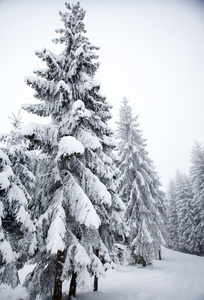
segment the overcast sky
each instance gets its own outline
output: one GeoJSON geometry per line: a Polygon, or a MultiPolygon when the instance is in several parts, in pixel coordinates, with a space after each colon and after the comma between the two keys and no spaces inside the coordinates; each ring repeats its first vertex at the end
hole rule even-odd
{"type": "MultiPolygon", "coordinates": [[[[95,79],[101,81],[101,92],[107,96],[107,100],[113,105],[111,126],[114,127],[118,116],[118,109],[123,96],[128,98],[135,114],[139,114],[140,128],[143,132],[143,136],[147,141],[147,149],[155,165],[165,190],[170,178],[174,177],[177,169],[187,173],[190,164],[191,150],[195,140],[204,144],[204,1],[192,0],[117,0],[81,0],[81,5],[86,11],[85,23],[89,40],[95,45],[100,46],[99,57],[101,65],[95,79]]],[[[33,103],[33,91],[24,83],[23,78],[28,75],[32,75],[33,70],[44,66],[39,58],[35,57],[35,49],[47,48],[59,54],[62,50],[59,45],[53,44],[51,40],[57,36],[55,29],[62,27],[58,11],[65,11],[64,0],[0,0],[0,131],[3,132],[11,130],[10,119],[7,117],[17,113],[22,103],[33,103]]],[[[25,123],[36,120],[33,115],[23,113],[23,119],[25,123]]]]}

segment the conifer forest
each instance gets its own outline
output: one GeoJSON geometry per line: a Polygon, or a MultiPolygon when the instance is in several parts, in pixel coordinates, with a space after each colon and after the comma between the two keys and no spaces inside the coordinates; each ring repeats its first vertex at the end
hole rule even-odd
{"type": "Polygon", "coordinates": [[[20,284],[19,271],[29,264],[34,268],[26,275],[23,286],[26,290],[29,300],[60,300],[63,296],[63,282],[69,281],[69,289],[66,299],[76,297],[78,288],[87,284],[87,278],[91,280],[93,293],[98,291],[100,278],[116,265],[135,265],[145,268],[152,265],[153,260],[162,260],[162,247],[198,256],[204,256],[204,148],[198,141],[192,146],[191,161],[189,167],[189,174],[183,174],[178,169],[175,178],[170,179],[167,192],[162,190],[159,176],[146,148],[147,144],[139,124],[139,117],[135,115],[127,98],[121,95],[118,122],[115,131],[108,124],[112,117],[111,110],[112,106],[100,91],[100,83],[94,77],[99,67],[97,51],[98,47],[94,46],[85,35],[86,31],[84,21],[85,11],[79,3],[73,4],[65,3],[65,12],[59,12],[63,27],[56,30],[57,36],[52,42],[63,45],[64,49],[59,56],[46,48],[35,52],[36,56],[44,62],[45,68],[36,69],[33,76],[27,76],[25,82],[34,92],[35,103],[22,105],[22,109],[33,115],[51,118],[47,124],[36,123],[22,124],[21,114],[13,114],[11,132],[0,134],[0,283],[8,285],[14,290],[20,284]]]}

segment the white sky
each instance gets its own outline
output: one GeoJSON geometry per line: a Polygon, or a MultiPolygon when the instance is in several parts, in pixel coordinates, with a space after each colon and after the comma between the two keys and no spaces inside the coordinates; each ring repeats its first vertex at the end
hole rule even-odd
{"type": "MultiPolygon", "coordinates": [[[[147,149],[154,162],[164,188],[168,185],[169,179],[175,175],[177,168],[182,172],[188,172],[192,146],[196,140],[204,144],[204,2],[200,0],[105,0],[101,1],[93,0],[81,0],[81,6],[87,11],[85,21],[88,39],[94,44],[100,46],[99,57],[101,65],[95,78],[101,82],[101,91],[113,106],[113,119],[110,126],[115,127],[119,108],[123,95],[128,98],[135,114],[139,114],[140,128],[143,132],[143,137],[147,139],[147,149]]],[[[9,117],[13,113],[17,114],[21,104],[34,102],[33,90],[24,83],[23,78],[28,75],[32,75],[32,71],[44,66],[39,58],[35,57],[34,52],[37,49],[47,48],[59,54],[63,48],[54,44],[50,41],[57,36],[55,29],[62,27],[58,11],[65,11],[64,0],[0,0],[0,101],[1,105],[0,114],[0,132],[10,131],[11,127],[9,117]]],[[[23,122],[37,121],[32,114],[23,113],[23,122]]]]}

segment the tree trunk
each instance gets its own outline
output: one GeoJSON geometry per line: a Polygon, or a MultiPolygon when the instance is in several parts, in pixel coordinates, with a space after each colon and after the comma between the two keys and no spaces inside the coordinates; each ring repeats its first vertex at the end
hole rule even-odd
{"type": "Polygon", "coordinates": [[[148,266],[147,265],[147,264],[144,258],[142,256],[141,260],[143,268],[144,267],[148,266]]]}
{"type": "Polygon", "coordinates": [[[161,250],[160,249],[158,255],[159,253],[159,260],[162,260],[161,254],[161,250]]]}
{"type": "Polygon", "coordinates": [[[63,269],[63,265],[65,260],[65,251],[58,251],[57,254],[56,268],[55,283],[54,289],[53,300],[61,300],[62,296],[62,282],[61,278],[63,269]]]}
{"type": "Polygon", "coordinates": [[[98,278],[95,274],[94,279],[94,292],[97,291],[98,291],[98,278]]]}
{"type": "MultiPolygon", "coordinates": [[[[94,277],[94,291],[98,291],[98,278],[95,274],[94,277]]],[[[99,256],[99,249],[96,249],[95,254],[98,258],[99,256]]]]}
{"type": "Polygon", "coordinates": [[[74,298],[76,295],[76,291],[77,283],[76,281],[77,277],[77,273],[73,271],[71,279],[69,293],[68,300],[71,299],[72,295],[74,298]]]}

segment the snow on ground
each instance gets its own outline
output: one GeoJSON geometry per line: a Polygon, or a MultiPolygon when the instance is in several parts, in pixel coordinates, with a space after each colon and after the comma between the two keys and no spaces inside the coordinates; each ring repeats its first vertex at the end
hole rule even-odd
{"type": "MultiPolygon", "coordinates": [[[[108,270],[105,278],[100,279],[99,284],[99,292],[95,292],[85,291],[77,293],[77,299],[82,300],[163,300],[204,300],[204,257],[200,257],[181,253],[164,248],[162,249],[163,261],[154,261],[153,266],[149,266],[145,268],[133,266],[117,266],[117,270],[108,270]]],[[[12,292],[7,286],[0,285],[0,299],[5,300],[9,299],[16,300],[18,299],[29,300],[25,295],[25,291],[19,286],[16,291],[12,292]]],[[[66,285],[63,290],[67,290],[66,285]]],[[[67,299],[67,294],[63,299],[67,299]]],[[[23,274],[21,274],[21,278],[23,278],[23,274]]]]}
{"type": "Polygon", "coordinates": [[[204,257],[200,257],[192,255],[180,253],[169,249],[163,248],[162,255],[163,253],[163,261],[154,261],[153,266],[149,266],[145,268],[140,268],[133,266],[119,266],[117,270],[109,270],[105,278],[100,279],[99,286],[99,292],[89,293],[81,293],[76,296],[81,300],[150,300],[204,300],[204,257]]]}

